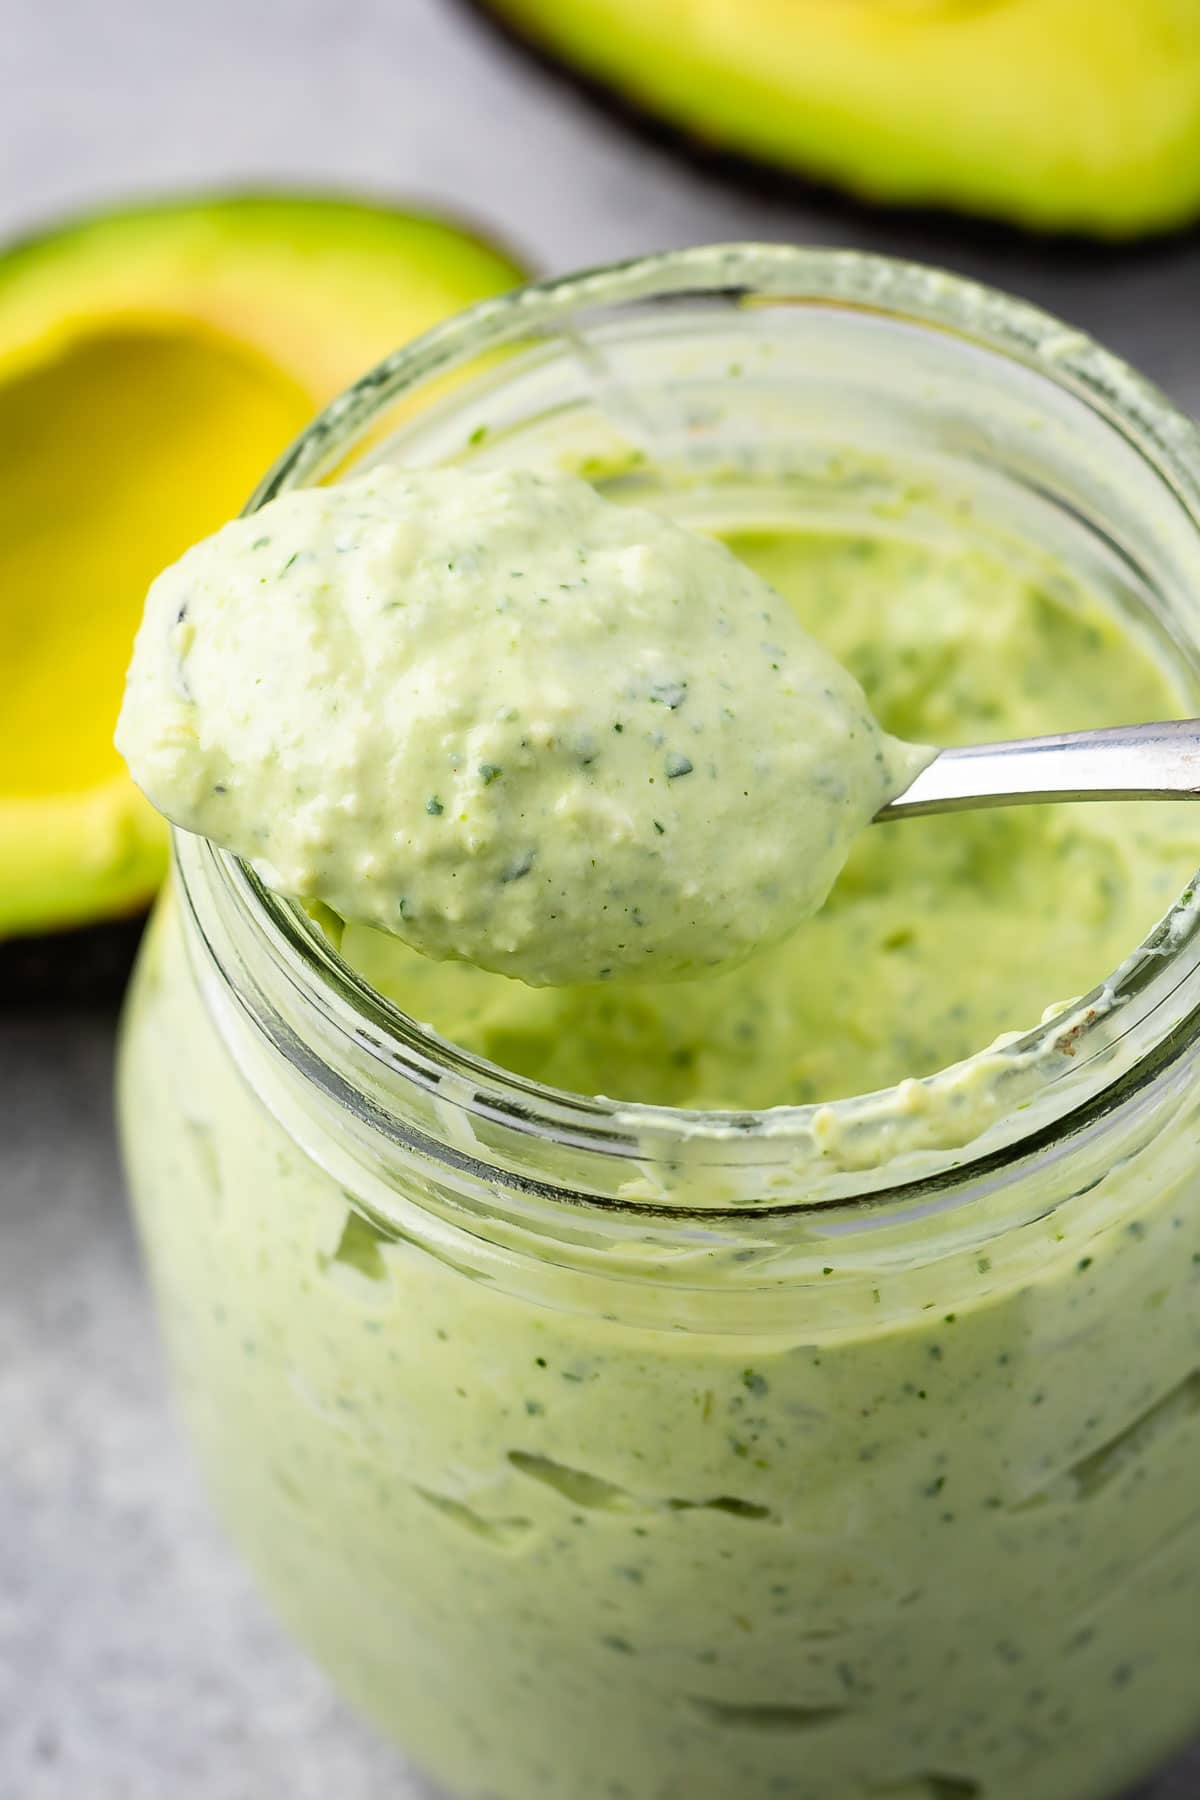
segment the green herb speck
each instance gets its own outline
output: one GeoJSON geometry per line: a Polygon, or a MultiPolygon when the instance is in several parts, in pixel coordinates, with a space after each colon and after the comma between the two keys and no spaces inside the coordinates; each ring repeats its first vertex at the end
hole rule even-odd
{"type": "Polygon", "coordinates": [[[671,711],[677,710],[687,698],[687,682],[665,680],[653,683],[650,688],[651,702],[664,705],[671,711]]]}
{"type": "Polygon", "coordinates": [[[535,852],[530,848],[511,861],[501,874],[500,879],[503,884],[509,884],[527,876],[534,864],[535,852]]]}

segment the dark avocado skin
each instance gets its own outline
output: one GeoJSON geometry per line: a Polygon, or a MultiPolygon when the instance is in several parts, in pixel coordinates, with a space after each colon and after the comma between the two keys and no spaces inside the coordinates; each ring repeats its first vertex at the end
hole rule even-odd
{"type": "Polygon", "coordinates": [[[874,202],[831,184],[707,142],[641,106],[624,93],[562,58],[485,0],[450,0],[480,28],[588,102],[596,110],[656,148],[669,150],[688,164],[743,192],[816,210],[831,221],[854,221],[873,227],[877,238],[881,224],[894,226],[894,241],[875,242],[869,247],[926,260],[947,259],[965,247],[998,253],[1027,251],[1071,265],[1111,265],[1138,261],[1163,248],[1200,244],[1200,222],[1149,231],[1135,239],[1108,241],[1073,232],[1042,232],[1028,226],[936,206],[874,202]]]}
{"type": "Polygon", "coordinates": [[[125,918],[88,925],[50,934],[0,939],[0,1015],[69,1006],[91,1010],[108,1010],[120,1000],[147,920],[145,912],[125,918]]]}

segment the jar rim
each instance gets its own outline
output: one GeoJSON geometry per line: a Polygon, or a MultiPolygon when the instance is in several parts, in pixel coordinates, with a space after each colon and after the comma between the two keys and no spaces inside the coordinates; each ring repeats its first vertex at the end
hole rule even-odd
{"type": "MultiPolygon", "coordinates": [[[[760,1196],[754,1205],[775,1212],[861,1198],[870,1201],[962,1181],[967,1160],[974,1172],[1011,1164],[1139,1089],[1200,1032],[1200,984],[1190,980],[1200,966],[1200,874],[1117,972],[1065,1012],[962,1063],[875,1093],[756,1112],[689,1109],[610,1100],[540,1085],[462,1048],[411,1018],[343,961],[302,908],[269,890],[247,865],[213,845],[192,840],[186,856],[202,855],[270,954],[284,962],[325,1023],[360,1052],[366,1043],[383,1067],[434,1088],[449,1078],[457,1103],[514,1131],[564,1147],[650,1164],[695,1156],[760,1172],[764,1162],[807,1163],[835,1181],[825,1199],[796,1206],[760,1196]],[[960,1133],[892,1163],[900,1126],[985,1068],[996,1077],[996,1115],[982,1124],[968,1106],[960,1133]],[[1129,1041],[1137,1025],[1155,1027],[1140,1048],[1129,1041]]],[[[1138,452],[1178,502],[1200,538],[1200,431],[1146,380],[1088,336],[1025,302],[936,268],[853,251],[743,242],[666,252],[528,285],[471,307],[386,357],[320,413],[270,470],[243,511],[251,514],[276,496],[327,476],[384,409],[408,391],[513,338],[528,336],[584,308],[704,294],[777,296],[790,302],[878,313],[954,336],[1032,369],[1079,398],[1138,452]]],[[[676,1211],[648,1197],[643,1204],[658,1213],[676,1211]]]]}

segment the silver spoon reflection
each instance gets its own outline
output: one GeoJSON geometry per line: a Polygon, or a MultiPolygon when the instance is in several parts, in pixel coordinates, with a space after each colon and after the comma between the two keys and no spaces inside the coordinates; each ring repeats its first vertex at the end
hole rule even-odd
{"type": "Polygon", "coordinates": [[[941,750],[909,787],[874,815],[877,822],[976,808],[1062,801],[1114,799],[1200,799],[1200,718],[1066,733],[941,750]]]}

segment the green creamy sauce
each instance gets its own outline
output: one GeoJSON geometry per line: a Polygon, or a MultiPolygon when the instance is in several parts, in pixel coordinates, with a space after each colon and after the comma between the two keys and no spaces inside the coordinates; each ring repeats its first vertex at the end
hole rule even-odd
{"type": "Polygon", "coordinates": [[[142,788],[167,817],[250,858],[271,886],[397,936],[428,956],[459,959],[540,985],[616,977],[663,981],[742,960],[819,908],[859,831],[930,757],[883,734],[855,682],[770,587],[720,545],[651,512],[611,505],[583,481],[559,474],[382,469],[337,487],[288,494],[195,547],[153,584],[133,660],[117,740],[142,788]]]}
{"type": "MultiPolygon", "coordinates": [[[[432,1186],[414,1154],[383,1190],[372,1157],[358,1170],[299,1076],[290,1082],[232,1005],[210,1014],[183,910],[167,904],[150,936],[131,1001],[120,1080],[125,1154],[178,1387],[213,1493],[278,1610],[357,1703],[464,1800],[1098,1800],[1130,1785],[1195,1728],[1200,1645],[1200,1228],[1194,1169],[1200,1105],[1194,1084],[1029,1173],[1016,1229],[1004,1184],[980,1188],[960,1214],[895,1216],[882,1231],[764,1221],[730,1237],[680,1225],[662,1249],[649,1215],[630,1215],[610,1279],[585,1215],[564,1208],[561,1246],[491,1255],[449,1158],[432,1186]],[[361,1214],[362,1193],[396,1213],[395,1241],[361,1214]]],[[[757,1103],[843,1092],[941,1064],[1102,976],[1133,944],[1196,861],[1184,809],[1088,806],[949,818],[867,832],[825,910],[784,947],[708,984],[542,991],[422,957],[354,928],[345,949],[403,1004],[498,1060],[568,1085],[667,1099],[757,1103]]],[[[862,680],[882,719],[902,733],[946,741],[1160,715],[1179,700],[1148,654],[1062,576],[1033,579],[986,555],[859,539],[776,535],[732,540],[862,680]]],[[[438,1101],[452,1142],[478,1148],[450,1093],[438,1101]]]]}
{"type": "MultiPolygon", "coordinates": [[[[735,969],[676,986],[586,986],[542,992],[468,967],[432,964],[376,931],[348,928],[342,954],[407,1011],[454,1041],[522,1074],[570,1090],[690,1107],[756,1108],[837,1098],[929,1073],[978,1051],[998,1035],[1035,1026],[1048,1005],[1087,991],[1119,964],[1180,891],[1197,858],[1193,820],[1184,808],[1152,804],[1086,804],[957,814],[879,826],[859,836],[826,906],[782,943],[735,969]]],[[[799,619],[863,685],[874,714],[899,738],[947,745],[1176,715],[1182,700],[1160,667],[1091,596],[1053,568],[1030,573],[985,550],[928,547],[901,539],[781,534],[731,535],[734,553],[790,601],[799,619]]]]}

